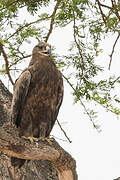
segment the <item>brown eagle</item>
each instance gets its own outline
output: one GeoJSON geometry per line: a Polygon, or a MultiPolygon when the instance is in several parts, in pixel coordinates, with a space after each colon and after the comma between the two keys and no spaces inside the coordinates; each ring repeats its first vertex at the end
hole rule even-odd
{"type": "MultiPolygon", "coordinates": [[[[63,81],[61,72],[57,69],[55,64],[51,58],[50,54],[51,52],[51,46],[47,43],[42,42],[37,45],[33,48],[32,54],[32,58],[29,64],[28,68],[25,69],[19,77],[15,83],[13,96],[11,108],[11,117],[12,121],[17,127],[18,128],[20,137],[23,136],[29,139],[43,137],[43,138],[48,137],[49,137],[51,131],[54,125],[62,102],[63,96],[63,81]]],[[[21,166],[22,160],[15,158],[11,158],[11,161],[14,166],[18,165],[21,166]],[[14,160],[16,160],[21,161],[21,164],[14,160]]]]}

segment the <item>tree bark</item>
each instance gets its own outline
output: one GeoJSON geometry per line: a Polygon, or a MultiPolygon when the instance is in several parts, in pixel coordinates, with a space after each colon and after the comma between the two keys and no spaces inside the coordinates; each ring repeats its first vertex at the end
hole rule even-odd
{"type": "Polygon", "coordinates": [[[78,179],[76,171],[76,163],[74,159],[53,139],[51,143],[49,143],[46,141],[39,140],[38,142],[30,143],[29,141],[19,137],[18,132],[16,127],[14,127],[10,121],[10,109],[12,97],[12,94],[5,87],[1,81],[0,82],[0,152],[1,150],[0,157],[0,179],[7,180],[76,180],[78,179]],[[11,163],[10,156],[22,159],[26,159],[26,161],[22,167],[20,169],[16,167],[16,168],[11,165],[11,163]]]}

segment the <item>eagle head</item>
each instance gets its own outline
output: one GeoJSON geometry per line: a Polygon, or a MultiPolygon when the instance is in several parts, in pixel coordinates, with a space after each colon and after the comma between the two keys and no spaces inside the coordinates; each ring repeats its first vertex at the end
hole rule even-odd
{"type": "Polygon", "coordinates": [[[46,56],[50,56],[51,52],[51,45],[48,45],[50,44],[43,42],[41,42],[33,48],[32,54],[39,53],[42,55],[46,56]]]}

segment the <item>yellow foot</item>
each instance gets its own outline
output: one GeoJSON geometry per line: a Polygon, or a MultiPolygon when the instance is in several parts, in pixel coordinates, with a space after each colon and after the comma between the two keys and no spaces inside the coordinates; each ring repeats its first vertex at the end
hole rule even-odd
{"type": "Polygon", "coordinates": [[[21,137],[28,140],[30,140],[31,143],[36,142],[38,142],[38,138],[36,138],[32,136],[27,136],[29,137],[23,136],[21,137]]]}
{"type": "Polygon", "coordinates": [[[53,139],[46,137],[40,137],[39,139],[43,141],[47,141],[51,146],[53,139]]]}

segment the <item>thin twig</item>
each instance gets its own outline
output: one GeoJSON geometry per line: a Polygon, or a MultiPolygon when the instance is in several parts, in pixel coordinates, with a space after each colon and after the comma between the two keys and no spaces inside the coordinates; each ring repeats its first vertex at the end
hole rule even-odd
{"type": "Polygon", "coordinates": [[[52,33],[54,22],[55,15],[59,5],[61,1],[62,0],[57,0],[57,2],[55,6],[52,14],[51,17],[50,27],[47,35],[45,39],[45,42],[47,42],[51,33],[52,33]]]}
{"type": "Polygon", "coordinates": [[[59,140],[64,142],[68,142],[68,141],[57,137],[53,135],[50,136],[52,137],[59,140]]]}
{"type": "Polygon", "coordinates": [[[70,143],[72,142],[69,137],[68,137],[66,133],[59,122],[57,118],[57,122],[60,128],[64,134],[66,138],[67,138],[70,143]]]}
{"type": "Polygon", "coordinates": [[[112,83],[113,86],[120,78],[120,76],[118,76],[112,83]]]}
{"type": "MultiPolygon", "coordinates": [[[[30,23],[27,23],[23,26],[19,28],[11,35],[6,39],[6,41],[13,37],[13,36],[19,32],[23,29],[29,26],[37,23],[41,21],[46,20],[46,17],[45,18],[41,17],[43,18],[37,20],[30,23]]],[[[48,18],[52,17],[50,16],[51,17],[47,17],[48,18]]]]}
{"type": "Polygon", "coordinates": [[[81,67],[82,73],[83,75],[83,69],[85,69],[84,58],[83,60],[82,50],[79,43],[77,42],[76,33],[76,29],[75,31],[76,25],[76,21],[75,12],[73,11],[74,18],[73,31],[74,40],[77,46],[81,60],[82,64],[82,69],[81,67]]]}
{"type": "MultiPolygon", "coordinates": [[[[89,113],[84,104],[80,98],[81,97],[77,97],[79,100],[85,111],[93,125],[94,128],[97,129],[98,133],[99,132],[97,128],[96,127],[96,126],[94,122],[89,113]]],[[[75,92],[76,92],[75,88],[73,86],[70,82],[67,77],[66,77],[62,74],[63,77],[67,82],[73,90],[75,92]]]]}
{"type": "Polygon", "coordinates": [[[113,8],[104,4],[102,4],[100,3],[101,6],[106,8],[112,10],[113,8]]]}
{"type": "Polygon", "coordinates": [[[4,50],[3,46],[0,42],[0,51],[2,54],[5,61],[5,64],[6,72],[10,81],[12,84],[13,86],[14,84],[14,83],[10,74],[9,66],[9,62],[8,61],[7,55],[4,50]]]}
{"type": "Polygon", "coordinates": [[[112,51],[110,55],[110,60],[108,69],[110,70],[111,65],[112,61],[112,58],[114,53],[115,47],[119,38],[120,38],[120,34],[119,33],[113,45],[112,51]]]}
{"type": "Polygon", "coordinates": [[[99,0],[96,0],[98,4],[99,9],[103,20],[104,22],[105,25],[106,23],[106,17],[102,10],[101,6],[101,2],[100,4],[99,0]]]}
{"type": "Polygon", "coordinates": [[[13,65],[15,65],[20,61],[29,57],[31,57],[31,54],[24,56],[19,58],[19,59],[14,62],[12,62],[9,66],[10,69],[13,65]]]}
{"type": "Polygon", "coordinates": [[[112,5],[114,10],[115,10],[115,13],[119,20],[120,22],[120,17],[118,8],[115,0],[111,0],[112,5]]]}
{"type": "MultiPolygon", "coordinates": [[[[85,69],[84,60],[82,54],[82,49],[80,47],[79,43],[77,42],[75,29],[76,25],[76,20],[75,13],[73,10],[74,20],[74,26],[73,24],[74,31],[74,35],[73,33],[75,43],[76,43],[79,53],[83,66],[82,72],[83,74],[83,69],[85,69]]],[[[89,113],[84,104],[80,98],[81,97],[77,97],[79,100],[85,111],[93,125],[94,128],[99,132],[92,118],[91,117],[90,113],[89,113]]],[[[62,74],[64,78],[71,87],[72,88],[75,93],[76,91],[76,90],[70,82],[67,77],[66,77],[62,74]]]]}

